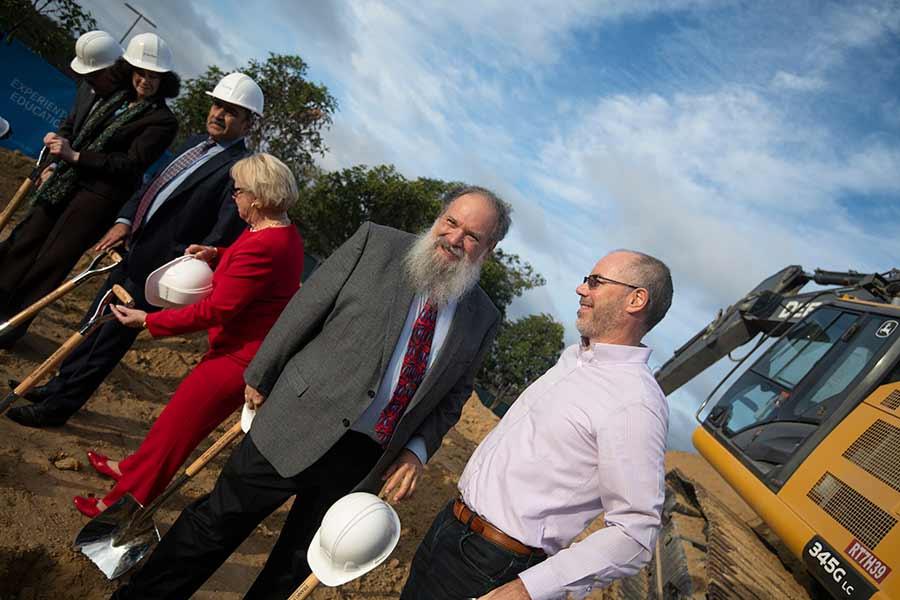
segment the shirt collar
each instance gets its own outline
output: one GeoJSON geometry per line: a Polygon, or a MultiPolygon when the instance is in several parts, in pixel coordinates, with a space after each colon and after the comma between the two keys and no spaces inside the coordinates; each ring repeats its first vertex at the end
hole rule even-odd
{"type": "Polygon", "coordinates": [[[223,141],[217,141],[217,146],[218,146],[224,149],[227,149],[245,138],[241,137],[235,139],[223,141]]]}
{"type": "Polygon", "coordinates": [[[615,344],[598,343],[590,344],[589,348],[584,348],[581,344],[577,344],[577,355],[579,362],[586,363],[639,363],[646,364],[652,352],[651,349],[645,346],[631,346],[615,344]]]}

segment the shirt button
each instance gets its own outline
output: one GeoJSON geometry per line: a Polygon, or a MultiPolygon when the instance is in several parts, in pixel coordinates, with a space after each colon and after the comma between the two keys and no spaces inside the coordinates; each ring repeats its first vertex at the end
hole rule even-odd
{"type": "Polygon", "coordinates": [[[376,394],[376,392],[375,391],[370,389],[370,390],[367,391],[367,394],[369,398],[374,398],[376,394]]]}
{"type": "Polygon", "coordinates": [[[344,427],[348,427],[350,426],[350,422],[348,418],[347,420],[346,418],[342,420],[342,423],[344,427]]]}

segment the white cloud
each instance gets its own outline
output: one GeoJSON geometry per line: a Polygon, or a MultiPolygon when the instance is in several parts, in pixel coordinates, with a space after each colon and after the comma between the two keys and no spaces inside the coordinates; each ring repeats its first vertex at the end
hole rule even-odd
{"type": "Polygon", "coordinates": [[[773,78],[772,84],[775,89],[779,89],[804,92],[819,91],[826,87],[826,82],[819,77],[813,76],[806,76],[796,75],[785,71],[779,70],[773,78]]]}

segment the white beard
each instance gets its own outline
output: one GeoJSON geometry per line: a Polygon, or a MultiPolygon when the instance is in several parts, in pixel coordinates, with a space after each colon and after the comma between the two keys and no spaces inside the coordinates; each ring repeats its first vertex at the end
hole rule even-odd
{"type": "Polygon", "coordinates": [[[482,255],[476,262],[470,262],[463,252],[448,245],[440,239],[429,230],[419,235],[416,241],[403,258],[404,270],[414,289],[432,300],[441,308],[459,299],[475,286],[479,279],[482,265],[486,254],[482,255]],[[458,261],[450,262],[443,258],[438,250],[440,245],[459,257],[458,261]]]}

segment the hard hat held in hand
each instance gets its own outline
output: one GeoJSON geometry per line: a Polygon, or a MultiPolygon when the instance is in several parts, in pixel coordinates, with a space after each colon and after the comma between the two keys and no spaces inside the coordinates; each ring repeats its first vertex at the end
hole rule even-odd
{"type": "Polygon", "coordinates": [[[205,92],[209,95],[220,100],[245,108],[261,116],[263,115],[264,99],[262,90],[252,78],[240,72],[235,72],[227,75],[217,84],[212,92],[205,92]]]}
{"type": "Polygon", "coordinates": [[[71,69],[80,75],[86,75],[113,65],[119,57],[123,56],[123,49],[109,33],[97,30],[88,32],[80,36],[76,42],[75,50],[76,56],[70,64],[71,69]]]}
{"type": "Polygon", "coordinates": [[[400,521],[395,511],[390,505],[373,494],[357,492],[343,497],[330,507],[307,552],[307,560],[312,571],[323,584],[333,587],[341,585],[363,575],[383,562],[397,545],[400,534],[400,521]]]}
{"type": "Polygon", "coordinates": [[[135,67],[161,73],[173,71],[173,63],[172,54],[166,42],[154,33],[143,33],[133,37],[129,43],[123,57],[128,63],[135,67]]]}
{"type": "Polygon", "coordinates": [[[209,266],[203,261],[190,256],[183,256],[173,260],[152,272],[148,277],[145,284],[145,296],[149,304],[159,307],[178,307],[193,304],[205,298],[211,293],[213,273],[209,266]]]}

